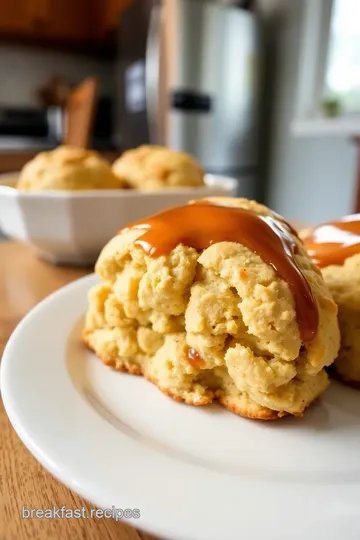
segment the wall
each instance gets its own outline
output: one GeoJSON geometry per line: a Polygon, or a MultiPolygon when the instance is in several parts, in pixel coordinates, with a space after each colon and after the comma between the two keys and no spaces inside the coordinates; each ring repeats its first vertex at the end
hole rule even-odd
{"type": "Polygon", "coordinates": [[[274,65],[275,86],[274,93],[274,107],[272,112],[270,156],[268,186],[266,201],[271,207],[288,218],[305,221],[311,223],[331,219],[352,211],[352,199],[355,188],[355,175],[356,157],[355,150],[351,142],[342,138],[297,138],[291,135],[289,128],[293,113],[296,96],[298,58],[299,55],[303,0],[291,0],[287,2],[272,0],[273,6],[282,7],[281,18],[277,21],[276,42],[274,65]]]}
{"type": "Polygon", "coordinates": [[[93,60],[82,56],[20,46],[12,46],[0,45],[0,105],[24,105],[36,103],[35,92],[38,87],[54,75],[60,75],[66,77],[70,82],[75,84],[80,82],[89,75],[96,75],[99,79],[101,93],[107,95],[112,92],[113,76],[112,62],[101,60],[93,60]]]}

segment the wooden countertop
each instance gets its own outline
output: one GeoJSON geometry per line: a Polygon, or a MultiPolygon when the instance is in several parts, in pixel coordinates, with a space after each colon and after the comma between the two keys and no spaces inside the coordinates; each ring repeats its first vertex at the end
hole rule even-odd
{"type": "MultiPolygon", "coordinates": [[[[37,462],[20,441],[10,424],[1,401],[0,411],[0,540],[7,540],[145,540],[156,540],[153,536],[137,531],[131,527],[110,519],[40,519],[34,518],[22,519],[21,514],[22,507],[42,509],[65,506],[73,509],[85,507],[89,510],[92,506],[56,480],[37,462]]],[[[0,242],[0,357],[10,335],[19,321],[32,307],[49,294],[60,287],[88,273],[84,270],[54,267],[37,259],[28,247],[11,242],[0,242]]]]}

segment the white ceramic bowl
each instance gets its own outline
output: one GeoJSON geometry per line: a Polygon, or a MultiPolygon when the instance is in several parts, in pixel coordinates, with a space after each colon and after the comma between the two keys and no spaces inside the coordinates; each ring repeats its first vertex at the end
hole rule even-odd
{"type": "Polygon", "coordinates": [[[190,200],[214,196],[236,196],[237,181],[232,178],[206,174],[206,186],[202,188],[167,189],[160,192],[142,192],[135,190],[107,190],[68,192],[64,191],[29,192],[19,191],[14,188],[14,179],[0,181],[0,229],[8,237],[25,242],[33,247],[41,257],[55,264],[88,265],[93,264],[105,243],[122,227],[128,223],[142,218],[167,208],[185,204],[190,200]]]}

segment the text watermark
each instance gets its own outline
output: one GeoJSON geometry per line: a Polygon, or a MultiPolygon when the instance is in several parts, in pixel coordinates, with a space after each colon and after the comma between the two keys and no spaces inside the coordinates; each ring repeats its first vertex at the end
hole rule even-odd
{"type": "Polygon", "coordinates": [[[138,519],[140,518],[140,510],[136,508],[134,509],[127,508],[125,509],[115,508],[115,506],[105,509],[88,509],[84,507],[74,509],[72,508],[68,508],[64,505],[61,507],[54,506],[50,508],[41,509],[39,508],[27,508],[22,505],[21,514],[22,519],[57,519],[55,518],[64,519],[113,519],[117,520],[138,519]]]}

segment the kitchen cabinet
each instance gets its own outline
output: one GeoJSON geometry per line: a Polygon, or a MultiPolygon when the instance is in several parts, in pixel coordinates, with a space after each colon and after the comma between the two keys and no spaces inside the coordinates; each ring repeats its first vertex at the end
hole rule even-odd
{"type": "Polygon", "coordinates": [[[87,41],[91,40],[92,30],[92,9],[93,1],[87,0],[1,0],[0,11],[0,37],[16,38],[20,40],[26,38],[29,42],[34,41],[48,40],[69,42],[87,41]]]}
{"type": "Polygon", "coordinates": [[[37,30],[38,34],[50,39],[75,42],[87,41],[91,41],[91,28],[92,20],[91,9],[89,10],[89,0],[37,0],[39,6],[37,30]]]}
{"type": "Polygon", "coordinates": [[[60,44],[88,45],[115,44],[114,38],[121,12],[130,4],[132,0],[0,0],[0,38],[42,45],[60,44]]]}
{"type": "Polygon", "coordinates": [[[13,0],[9,1],[3,0],[0,3],[0,32],[8,34],[13,33],[17,33],[26,34],[30,32],[31,28],[32,9],[27,0],[13,0]]]}

